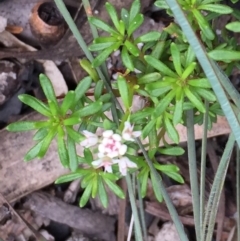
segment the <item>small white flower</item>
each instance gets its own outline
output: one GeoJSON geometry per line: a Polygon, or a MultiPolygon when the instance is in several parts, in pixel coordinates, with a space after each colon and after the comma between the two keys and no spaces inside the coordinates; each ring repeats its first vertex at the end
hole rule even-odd
{"type": "Polygon", "coordinates": [[[85,130],[84,129],[83,133],[86,138],[86,139],[81,142],[80,145],[84,147],[88,148],[97,144],[98,142],[98,137],[97,135],[85,130]]]}
{"type": "Polygon", "coordinates": [[[103,132],[103,138],[101,142],[98,147],[100,158],[100,156],[105,155],[111,158],[112,158],[124,155],[125,154],[127,150],[127,146],[121,143],[122,138],[121,137],[120,135],[116,134],[114,134],[112,130],[108,130],[103,132]]]}
{"type": "Polygon", "coordinates": [[[122,134],[122,138],[127,141],[134,141],[134,138],[136,138],[140,136],[141,135],[141,131],[133,131],[134,126],[129,123],[131,122],[126,121],[124,124],[124,128],[122,134]]]}
{"type": "Polygon", "coordinates": [[[112,166],[115,162],[114,160],[107,156],[104,156],[100,157],[100,159],[93,161],[92,164],[95,168],[104,167],[104,170],[107,172],[112,173],[112,166]]]}
{"type": "Polygon", "coordinates": [[[126,176],[127,172],[127,169],[130,168],[137,168],[137,167],[136,163],[133,162],[126,157],[123,157],[119,159],[117,163],[118,163],[120,173],[124,176],[126,176]]]}

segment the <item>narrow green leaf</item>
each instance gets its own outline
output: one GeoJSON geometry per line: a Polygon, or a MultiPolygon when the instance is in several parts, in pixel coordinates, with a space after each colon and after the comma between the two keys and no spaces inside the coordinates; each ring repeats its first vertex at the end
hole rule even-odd
{"type": "Polygon", "coordinates": [[[158,117],[164,112],[169,105],[171,101],[172,101],[176,94],[176,89],[174,89],[170,91],[157,105],[154,112],[154,115],[158,117]]]}
{"type": "Polygon", "coordinates": [[[178,75],[175,73],[162,62],[155,58],[151,56],[147,55],[145,56],[144,57],[144,58],[149,65],[150,65],[156,69],[161,73],[168,76],[175,78],[178,78],[178,75]]]}
{"type": "Polygon", "coordinates": [[[116,29],[119,30],[119,21],[117,15],[118,17],[118,15],[114,6],[108,2],[106,2],[105,6],[108,13],[116,29]]]}
{"type": "Polygon", "coordinates": [[[66,182],[70,182],[77,179],[79,179],[84,175],[80,172],[76,171],[76,172],[64,175],[58,178],[55,182],[55,184],[65,183],[66,182]]]}
{"type": "Polygon", "coordinates": [[[36,122],[30,121],[19,121],[14,123],[9,124],[6,128],[8,131],[14,132],[27,131],[37,129],[39,128],[36,126],[36,122]]]}
{"type": "Polygon", "coordinates": [[[84,207],[90,198],[90,197],[92,190],[92,183],[89,183],[85,189],[81,197],[79,205],[81,208],[84,207]]]}
{"type": "Polygon", "coordinates": [[[206,109],[205,111],[205,107],[204,105],[199,98],[194,95],[189,89],[190,88],[184,88],[184,91],[185,93],[188,98],[192,103],[200,112],[205,113],[206,109]]]}
{"type": "Polygon", "coordinates": [[[149,134],[152,129],[155,128],[156,120],[157,119],[154,119],[149,122],[148,123],[143,129],[142,132],[142,138],[145,139],[149,134]]]}
{"type": "Polygon", "coordinates": [[[63,167],[67,168],[69,165],[69,159],[68,152],[67,150],[65,141],[63,137],[59,135],[57,135],[57,140],[58,150],[58,154],[61,162],[63,166],[63,167]]]}
{"type": "Polygon", "coordinates": [[[95,173],[95,175],[92,181],[92,196],[91,194],[92,198],[95,198],[98,192],[98,177],[95,173]]]}
{"type": "Polygon", "coordinates": [[[150,173],[150,177],[152,182],[152,186],[154,191],[154,193],[158,201],[161,202],[163,201],[163,197],[162,196],[160,188],[159,190],[159,185],[158,181],[155,177],[155,176],[151,171],[150,173]]]}
{"type": "Polygon", "coordinates": [[[111,34],[119,35],[118,34],[118,32],[117,32],[107,24],[101,20],[95,17],[89,17],[88,19],[90,23],[97,27],[98,28],[99,28],[105,31],[110,33],[111,34]]]}
{"type": "Polygon", "coordinates": [[[67,146],[69,158],[69,166],[71,171],[76,171],[78,167],[78,158],[77,156],[75,143],[73,139],[69,136],[68,135],[67,142],[67,146]]]}
{"type": "Polygon", "coordinates": [[[49,130],[49,132],[46,137],[42,140],[42,144],[39,152],[38,155],[39,158],[43,158],[45,155],[53,139],[57,133],[57,127],[53,127],[53,128],[49,130]]]}
{"type": "Polygon", "coordinates": [[[185,80],[186,79],[191,75],[195,68],[197,64],[196,62],[192,62],[184,71],[181,77],[181,78],[185,80]]]}
{"type": "Polygon", "coordinates": [[[85,138],[83,135],[73,129],[73,127],[67,126],[65,126],[67,133],[76,143],[78,143],[84,140],[85,138]]]}
{"type": "Polygon", "coordinates": [[[230,50],[213,50],[208,53],[208,55],[209,57],[215,60],[222,61],[229,61],[240,60],[240,51],[230,50]]]}
{"type": "Polygon", "coordinates": [[[132,103],[132,97],[130,95],[129,88],[127,84],[126,80],[122,75],[118,75],[117,81],[118,87],[120,94],[121,97],[124,105],[126,109],[129,109],[132,104],[131,101],[132,103]]]}
{"type": "Polygon", "coordinates": [[[158,0],[154,3],[158,8],[163,9],[169,9],[169,7],[166,3],[165,0],[158,0]]]}
{"type": "Polygon", "coordinates": [[[231,22],[226,25],[225,24],[225,28],[231,31],[239,33],[237,32],[240,32],[240,22],[238,21],[233,21],[235,22],[231,22]]]}
{"type": "Polygon", "coordinates": [[[147,192],[147,188],[149,173],[149,169],[144,170],[141,174],[141,176],[139,176],[139,179],[141,183],[141,197],[143,198],[145,197],[147,192]]]}
{"type": "Polygon", "coordinates": [[[90,165],[92,165],[93,160],[93,156],[91,151],[87,148],[84,149],[84,154],[85,162],[86,162],[90,165]]]}
{"type": "Polygon", "coordinates": [[[70,126],[68,125],[72,126],[80,123],[81,122],[81,118],[75,116],[71,116],[68,118],[63,120],[63,125],[66,126],[70,126]]]}
{"type": "Polygon", "coordinates": [[[176,125],[181,122],[183,113],[183,94],[181,94],[181,96],[179,100],[176,100],[176,102],[173,115],[173,125],[176,125]]]}
{"type": "Polygon", "coordinates": [[[54,103],[55,103],[56,106],[58,106],[58,104],[55,94],[53,87],[51,82],[46,75],[42,74],[40,74],[39,77],[41,86],[46,97],[46,98],[54,103]]]}
{"type": "Polygon", "coordinates": [[[41,148],[43,141],[43,140],[39,142],[26,153],[24,157],[24,161],[27,162],[37,157],[41,148]]]}
{"type": "Polygon", "coordinates": [[[99,178],[98,181],[98,195],[101,202],[104,208],[107,208],[108,204],[108,196],[105,189],[102,179],[103,178],[99,178]]]}
{"type": "Polygon", "coordinates": [[[107,178],[106,179],[104,175],[103,177],[105,182],[108,186],[119,198],[124,199],[125,197],[124,193],[120,187],[113,182],[107,178]]]}
{"type": "Polygon", "coordinates": [[[51,114],[51,115],[55,117],[58,116],[59,112],[59,108],[58,104],[57,104],[53,101],[52,100],[48,100],[49,110],[50,108],[51,114]]]}
{"type": "Polygon", "coordinates": [[[83,97],[86,92],[90,87],[91,86],[92,80],[88,75],[87,77],[83,78],[78,85],[75,90],[75,104],[83,97]]]}
{"type": "Polygon", "coordinates": [[[124,47],[125,45],[127,49],[133,56],[138,57],[140,52],[137,46],[129,41],[130,40],[126,40],[124,43],[124,47]]]}
{"type": "Polygon", "coordinates": [[[40,101],[36,98],[30,95],[26,94],[22,94],[17,97],[20,99],[21,103],[22,102],[29,106],[38,112],[45,116],[51,117],[52,115],[49,109],[44,103],[40,101]]]}
{"type": "Polygon", "coordinates": [[[131,57],[130,57],[128,52],[126,46],[123,46],[121,53],[121,57],[122,61],[126,68],[130,70],[130,71],[134,71],[134,67],[131,57]]]}
{"type": "Polygon", "coordinates": [[[184,150],[183,148],[179,147],[167,147],[165,148],[159,148],[158,150],[161,154],[166,155],[178,156],[183,155],[185,151],[184,150]]]}
{"type": "Polygon", "coordinates": [[[183,184],[184,183],[184,179],[183,178],[179,173],[173,172],[164,172],[165,174],[174,180],[178,182],[183,184]]]}
{"type": "Polygon", "coordinates": [[[135,41],[135,43],[145,43],[153,41],[155,41],[159,40],[159,39],[161,35],[161,33],[157,31],[152,31],[150,32],[149,32],[138,37],[135,41]]]}
{"type": "Polygon", "coordinates": [[[189,45],[186,55],[185,66],[189,66],[191,63],[195,61],[196,57],[196,56],[191,46],[189,45]]]}
{"type": "Polygon", "coordinates": [[[113,44],[108,48],[103,51],[93,60],[92,65],[94,67],[99,67],[107,58],[111,53],[115,51],[121,46],[122,42],[118,41],[120,42],[117,42],[113,44]]]}
{"type": "Polygon", "coordinates": [[[196,87],[198,88],[192,87],[191,89],[195,88],[194,89],[194,91],[200,95],[202,97],[210,102],[212,102],[216,101],[216,97],[212,91],[200,88],[196,87]]]}
{"type": "Polygon", "coordinates": [[[121,13],[121,18],[124,23],[125,27],[128,28],[129,24],[129,12],[124,8],[122,8],[121,13]]]}
{"type": "Polygon", "coordinates": [[[99,80],[96,84],[95,88],[94,89],[94,94],[95,100],[98,100],[102,95],[104,84],[103,80],[99,80]]]}
{"type": "Polygon", "coordinates": [[[181,60],[180,56],[180,52],[177,45],[173,42],[172,42],[170,46],[172,60],[173,60],[174,67],[178,75],[181,76],[182,74],[181,60]]]}
{"type": "Polygon", "coordinates": [[[199,79],[193,79],[188,81],[188,84],[195,87],[204,88],[211,88],[211,85],[208,79],[206,78],[203,78],[199,79]]]}
{"type": "Polygon", "coordinates": [[[140,1],[138,0],[134,0],[131,6],[129,14],[129,22],[131,23],[140,11],[140,1]]]}
{"type": "Polygon", "coordinates": [[[115,43],[117,42],[117,38],[116,41],[112,42],[98,43],[94,43],[89,46],[89,50],[92,51],[100,51],[105,49],[111,46],[115,43]]]}
{"type": "Polygon", "coordinates": [[[160,73],[154,72],[152,73],[150,73],[143,76],[138,79],[138,84],[147,84],[152,82],[159,81],[161,77],[160,73]]]}
{"type": "Polygon", "coordinates": [[[73,117],[78,117],[80,118],[88,116],[95,114],[101,110],[103,103],[99,101],[95,101],[97,102],[94,102],[86,106],[85,106],[79,110],[73,113],[72,116],[73,117]]]}
{"type": "Polygon", "coordinates": [[[49,129],[47,128],[41,128],[34,134],[33,139],[35,141],[39,141],[46,137],[47,133],[48,135],[49,129]]]}
{"type": "Polygon", "coordinates": [[[64,116],[67,112],[71,107],[74,103],[75,99],[75,92],[73,91],[68,91],[68,92],[64,98],[64,99],[60,108],[61,108],[61,112],[64,116]]]}
{"type": "Polygon", "coordinates": [[[129,26],[127,30],[128,37],[129,36],[131,36],[134,31],[143,23],[144,19],[143,15],[141,14],[137,14],[135,18],[131,21],[129,21],[129,26]]]}
{"type": "Polygon", "coordinates": [[[169,137],[171,138],[169,139],[172,139],[174,143],[178,144],[179,142],[179,135],[177,131],[170,120],[167,116],[168,115],[164,115],[164,120],[165,128],[169,137]]]}
{"type": "Polygon", "coordinates": [[[145,108],[141,110],[132,114],[131,113],[130,120],[133,124],[134,123],[138,120],[145,119],[145,118],[150,116],[152,113],[154,109],[152,108],[145,108]]]}
{"type": "Polygon", "coordinates": [[[229,14],[233,12],[232,8],[231,8],[228,6],[222,4],[218,4],[214,3],[215,4],[209,4],[203,5],[203,4],[199,6],[198,5],[198,9],[202,10],[206,10],[212,12],[214,12],[222,14],[229,14]]]}
{"type": "Polygon", "coordinates": [[[116,42],[116,37],[114,36],[101,36],[103,37],[99,37],[93,40],[93,42],[94,44],[99,43],[115,42],[116,42]]]}

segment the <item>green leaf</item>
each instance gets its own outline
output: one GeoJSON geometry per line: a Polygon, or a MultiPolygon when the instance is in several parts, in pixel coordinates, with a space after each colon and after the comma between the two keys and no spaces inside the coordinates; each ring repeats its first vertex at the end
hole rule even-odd
{"type": "Polygon", "coordinates": [[[95,174],[94,178],[92,180],[92,198],[95,198],[97,194],[98,190],[98,176],[95,174]]]}
{"type": "Polygon", "coordinates": [[[141,14],[137,14],[135,18],[131,21],[129,21],[129,26],[127,30],[128,37],[129,36],[131,36],[134,31],[143,23],[144,19],[143,15],[141,14]]]}
{"type": "Polygon", "coordinates": [[[208,79],[206,78],[202,78],[200,79],[193,79],[188,81],[188,84],[195,87],[204,88],[211,88],[211,84],[210,84],[208,79]]]}
{"type": "Polygon", "coordinates": [[[141,187],[141,197],[143,198],[145,197],[147,192],[147,187],[149,174],[149,170],[147,167],[145,170],[141,172],[141,175],[138,175],[139,181],[140,179],[141,187]]]}
{"type": "Polygon", "coordinates": [[[181,77],[181,78],[185,80],[186,79],[191,75],[195,68],[197,64],[196,62],[193,62],[188,66],[187,67],[184,71],[181,77]]]}
{"type": "Polygon", "coordinates": [[[138,111],[139,112],[136,112],[132,114],[131,113],[130,120],[133,124],[134,123],[139,120],[144,119],[147,117],[148,117],[152,114],[153,110],[153,108],[152,108],[147,107],[143,109],[138,111]]]}
{"type": "Polygon", "coordinates": [[[98,181],[98,195],[101,202],[104,208],[107,208],[108,204],[108,197],[103,183],[102,178],[99,178],[98,181]]]}
{"type": "Polygon", "coordinates": [[[205,99],[210,102],[212,102],[216,101],[216,97],[212,91],[200,88],[196,87],[198,88],[192,87],[191,89],[195,88],[194,89],[194,91],[199,94],[199,95],[205,99]]]}
{"type": "Polygon", "coordinates": [[[24,157],[24,161],[27,162],[37,157],[41,148],[43,141],[43,140],[39,142],[26,153],[24,157]]]}
{"type": "Polygon", "coordinates": [[[175,172],[164,172],[165,174],[174,180],[178,182],[183,184],[184,182],[184,180],[180,174],[175,172]]]}
{"type": "Polygon", "coordinates": [[[78,85],[75,90],[75,104],[83,97],[86,92],[90,87],[91,86],[92,80],[88,75],[87,77],[83,78],[78,85]]]}
{"type": "Polygon", "coordinates": [[[65,126],[67,133],[76,143],[78,143],[84,140],[85,138],[83,135],[73,129],[73,127],[65,126]]]}
{"type": "Polygon", "coordinates": [[[65,183],[66,182],[70,182],[74,180],[79,179],[83,176],[83,173],[76,171],[76,172],[64,175],[58,178],[55,182],[55,184],[65,183]]]}
{"type": "Polygon", "coordinates": [[[240,32],[240,22],[239,21],[235,21],[230,23],[229,22],[226,26],[225,24],[225,28],[231,31],[239,33],[237,32],[240,32]]]}
{"type": "Polygon", "coordinates": [[[167,5],[165,0],[158,0],[154,3],[155,5],[156,6],[161,9],[169,9],[169,6],[167,5]]]}
{"type": "MultiPolygon", "coordinates": [[[[176,125],[181,122],[183,113],[183,93],[181,93],[181,96],[179,100],[176,100],[176,102],[173,115],[173,125],[176,125]]],[[[182,89],[181,90],[182,92],[182,89]]]]}
{"type": "Polygon", "coordinates": [[[89,183],[85,189],[80,200],[80,203],[79,204],[81,208],[85,206],[89,199],[92,191],[92,183],[89,183]]]}
{"type": "Polygon", "coordinates": [[[33,140],[36,141],[42,140],[47,135],[49,131],[48,128],[42,128],[38,130],[34,135],[33,140]]]}
{"type": "Polygon", "coordinates": [[[175,165],[171,164],[166,164],[164,165],[157,163],[153,165],[155,166],[154,167],[158,170],[164,172],[179,172],[179,168],[175,165]]]}
{"type": "Polygon", "coordinates": [[[115,42],[116,42],[117,38],[114,36],[101,36],[103,37],[98,37],[95,39],[93,41],[94,44],[99,43],[115,42]]]}
{"type": "Polygon", "coordinates": [[[99,67],[107,58],[111,53],[115,51],[121,46],[122,42],[120,41],[118,42],[117,42],[113,44],[108,48],[103,51],[93,60],[92,65],[94,67],[99,67]]]}
{"type": "Polygon", "coordinates": [[[63,137],[59,135],[57,135],[57,139],[58,153],[60,160],[63,166],[63,167],[67,168],[69,165],[69,161],[68,150],[67,150],[65,141],[63,137]]]}
{"type": "Polygon", "coordinates": [[[46,137],[42,140],[42,144],[39,152],[38,155],[39,158],[43,158],[45,155],[53,139],[57,133],[57,127],[53,127],[53,128],[49,130],[49,132],[46,137]]]}
{"type": "Polygon", "coordinates": [[[57,104],[54,102],[50,100],[48,100],[48,104],[52,115],[54,117],[58,116],[59,112],[59,108],[58,104],[57,104]]]}
{"type": "Polygon", "coordinates": [[[129,22],[131,23],[140,11],[140,1],[138,0],[134,0],[131,6],[129,16],[129,22]]]}
{"type": "Polygon", "coordinates": [[[123,76],[119,75],[118,76],[117,81],[118,87],[120,94],[121,97],[124,105],[126,109],[129,109],[132,104],[132,96],[130,96],[129,90],[126,80],[123,76]]]}
{"type": "Polygon", "coordinates": [[[105,6],[108,13],[114,25],[119,32],[119,21],[117,16],[119,15],[117,14],[116,10],[113,5],[108,2],[106,2],[105,6]]]}
{"type": "Polygon", "coordinates": [[[150,173],[150,177],[152,182],[152,186],[154,191],[154,193],[158,201],[161,202],[163,201],[163,198],[161,192],[159,188],[159,184],[157,179],[155,177],[151,171],[150,173]]]}
{"type": "Polygon", "coordinates": [[[185,66],[189,66],[191,63],[195,61],[196,57],[196,56],[191,46],[189,45],[186,55],[186,59],[185,66]]]}
{"type": "Polygon", "coordinates": [[[144,58],[149,65],[150,65],[156,69],[161,73],[168,76],[175,78],[178,78],[178,75],[175,73],[162,62],[155,58],[151,56],[147,55],[145,56],[144,57],[144,58]]]}
{"type": "Polygon", "coordinates": [[[128,28],[129,24],[129,12],[124,8],[122,8],[121,13],[121,18],[126,28],[128,28]]]}
{"type": "Polygon", "coordinates": [[[184,153],[185,152],[183,148],[179,147],[166,147],[164,148],[159,148],[158,151],[162,154],[164,155],[177,156],[183,155],[184,153]]]}
{"type": "Polygon", "coordinates": [[[151,83],[157,81],[159,81],[161,77],[160,73],[154,72],[152,73],[151,73],[144,75],[138,79],[138,84],[146,84],[151,83]]]}
{"type": "Polygon", "coordinates": [[[155,109],[154,114],[157,118],[158,117],[164,112],[171,102],[174,97],[175,97],[176,93],[176,89],[174,89],[170,91],[157,105],[155,109]]]}
{"type": "Polygon", "coordinates": [[[26,94],[22,94],[18,96],[19,100],[32,108],[38,112],[45,116],[51,117],[52,115],[49,109],[44,103],[40,101],[36,98],[30,95],[26,94]]]}
{"type": "Polygon", "coordinates": [[[55,94],[53,87],[51,82],[46,75],[42,74],[40,74],[39,77],[41,86],[44,93],[47,99],[53,102],[57,107],[58,105],[58,104],[55,94]]]}
{"type": "Polygon", "coordinates": [[[93,68],[91,63],[88,59],[84,58],[81,61],[80,59],[80,64],[81,66],[88,74],[92,79],[95,82],[97,82],[99,79],[98,73],[97,73],[96,69],[93,68]]]}
{"type": "Polygon", "coordinates": [[[75,116],[71,116],[68,118],[63,120],[63,125],[66,126],[70,126],[68,125],[72,126],[80,123],[81,122],[81,118],[75,116]]]}
{"type": "Polygon", "coordinates": [[[127,39],[124,43],[124,47],[125,45],[127,49],[133,56],[138,57],[140,52],[137,46],[132,43],[128,40],[127,39]]]}
{"type": "Polygon", "coordinates": [[[111,46],[115,43],[117,42],[117,38],[116,41],[112,42],[98,43],[94,43],[89,46],[89,50],[92,51],[100,51],[107,48],[111,46]]]}
{"type": "Polygon", "coordinates": [[[125,197],[124,193],[121,188],[109,179],[104,176],[103,177],[105,182],[108,186],[119,198],[124,199],[125,197]]]}
{"type": "Polygon", "coordinates": [[[207,39],[212,40],[215,38],[215,35],[212,29],[207,21],[197,9],[192,9],[192,12],[197,20],[198,23],[204,35],[207,39]]]}
{"type": "Polygon", "coordinates": [[[169,139],[172,139],[174,143],[178,144],[179,142],[179,136],[177,131],[173,125],[173,124],[167,116],[168,115],[164,115],[164,120],[165,128],[169,137],[171,138],[169,139]]]}
{"type": "Polygon", "coordinates": [[[105,31],[110,33],[111,34],[119,35],[117,31],[116,31],[107,24],[101,20],[95,17],[88,17],[89,22],[98,28],[99,28],[105,31]]]}
{"type": "Polygon", "coordinates": [[[185,93],[188,98],[192,103],[200,112],[204,113],[206,112],[204,104],[201,101],[201,100],[192,93],[189,88],[184,88],[184,91],[185,93]]]}
{"type": "MultiPolygon", "coordinates": [[[[7,130],[13,132],[27,131],[37,129],[40,127],[36,126],[36,123],[38,122],[30,121],[17,121],[19,122],[12,123],[6,127],[7,130]]],[[[50,124],[49,122],[45,122],[48,123],[49,126],[50,124]]]]}
{"type": "Polygon", "coordinates": [[[154,119],[149,122],[148,123],[143,129],[142,132],[142,138],[145,139],[149,134],[152,129],[155,128],[156,120],[157,119],[154,119]]]}
{"type": "Polygon", "coordinates": [[[134,71],[134,67],[131,57],[130,57],[128,52],[126,46],[123,46],[121,53],[121,57],[122,61],[126,68],[130,70],[130,71],[134,71]]]}
{"type": "Polygon", "coordinates": [[[93,160],[93,156],[91,151],[87,148],[85,148],[84,151],[85,162],[86,162],[90,165],[92,165],[93,160]]]}
{"type": "Polygon", "coordinates": [[[99,101],[95,101],[97,102],[94,102],[86,106],[85,106],[79,110],[73,113],[72,116],[73,117],[78,117],[80,118],[88,116],[95,114],[101,110],[103,103],[99,101]]]}
{"type": "Polygon", "coordinates": [[[180,56],[180,52],[177,45],[173,42],[172,42],[170,46],[172,60],[173,60],[174,67],[178,75],[181,76],[182,74],[181,60],[180,56]]]}
{"type": "Polygon", "coordinates": [[[206,10],[212,12],[214,12],[222,14],[229,14],[233,12],[232,8],[231,8],[228,6],[222,4],[218,4],[214,3],[215,4],[210,4],[202,5],[198,6],[198,9],[202,10],[206,10]]]}
{"type": "Polygon", "coordinates": [[[69,163],[70,161],[69,166],[71,171],[76,171],[78,167],[78,158],[77,156],[75,143],[73,139],[69,136],[68,135],[67,142],[67,146],[69,158],[69,163]]]}
{"type": "Polygon", "coordinates": [[[102,96],[103,90],[104,85],[103,80],[99,80],[96,84],[96,85],[94,89],[94,96],[95,100],[97,100],[102,96]]]}
{"type": "Polygon", "coordinates": [[[240,60],[240,51],[230,50],[213,50],[208,53],[208,55],[209,57],[215,60],[222,61],[229,61],[240,60]]]}
{"type": "Polygon", "coordinates": [[[73,91],[68,91],[68,92],[64,98],[63,102],[60,108],[61,110],[61,112],[64,116],[67,112],[71,107],[74,103],[75,99],[75,92],[73,91]]]}
{"type": "Polygon", "coordinates": [[[153,31],[149,32],[138,37],[135,41],[135,43],[145,43],[153,41],[157,41],[160,38],[161,34],[160,32],[156,31],[153,31]]]}

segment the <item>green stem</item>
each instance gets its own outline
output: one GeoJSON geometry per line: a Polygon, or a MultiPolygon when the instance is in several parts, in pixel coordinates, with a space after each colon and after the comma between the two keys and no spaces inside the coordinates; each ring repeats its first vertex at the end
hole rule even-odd
{"type": "Polygon", "coordinates": [[[140,148],[149,166],[150,170],[153,174],[154,175],[156,180],[158,180],[159,188],[165,201],[167,207],[169,211],[171,217],[174,223],[181,241],[188,241],[188,238],[184,230],[182,223],[179,218],[178,214],[165,188],[161,177],[154,167],[144,147],[139,138],[136,138],[136,141],[140,148]]]}
{"type": "Polygon", "coordinates": [[[144,211],[144,205],[143,200],[141,195],[140,184],[139,180],[137,178],[137,187],[138,195],[139,203],[140,215],[142,226],[142,227],[144,238],[145,241],[147,240],[147,231],[145,218],[144,211]]]}
{"type": "Polygon", "coordinates": [[[203,225],[205,209],[205,184],[206,166],[206,161],[207,143],[207,139],[208,121],[208,117],[209,117],[208,113],[209,109],[209,105],[208,101],[205,101],[205,103],[206,113],[204,114],[203,127],[202,147],[201,154],[201,166],[200,193],[200,220],[201,230],[203,230],[203,225]]]}
{"type": "Polygon", "coordinates": [[[136,234],[136,240],[141,241],[143,241],[143,239],[139,217],[136,203],[133,188],[131,178],[129,174],[127,174],[126,179],[127,184],[128,188],[129,197],[131,205],[133,215],[134,219],[135,230],[136,234]]]}
{"type": "Polygon", "coordinates": [[[203,232],[202,241],[211,241],[212,239],[215,223],[217,212],[222,190],[224,185],[224,183],[226,176],[228,167],[230,160],[231,154],[234,146],[235,140],[233,133],[230,134],[230,135],[222,156],[215,176],[211,190],[208,202],[205,216],[204,221],[203,232]]]}
{"type": "Polygon", "coordinates": [[[187,126],[187,130],[188,158],[189,168],[190,180],[191,190],[193,202],[194,219],[195,223],[195,228],[197,241],[200,241],[201,236],[200,221],[200,203],[199,190],[198,179],[197,164],[196,157],[195,144],[194,127],[193,110],[189,110],[186,112],[187,126]]]}

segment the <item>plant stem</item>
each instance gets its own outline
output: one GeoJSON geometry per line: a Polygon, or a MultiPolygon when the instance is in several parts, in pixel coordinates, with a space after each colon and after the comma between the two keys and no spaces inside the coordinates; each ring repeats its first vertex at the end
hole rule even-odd
{"type": "Polygon", "coordinates": [[[145,218],[144,211],[144,206],[143,199],[141,195],[140,183],[138,179],[137,180],[137,187],[138,195],[139,203],[140,215],[142,226],[142,227],[144,238],[145,241],[147,240],[147,230],[145,218]]]}
{"type": "Polygon", "coordinates": [[[226,176],[228,167],[230,160],[231,154],[234,146],[235,140],[233,133],[230,134],[230,135],[222,156],[215,176],[211,190],[208,202],[205,216],[204,221],[203,233],[202,237],[202,241],[211,241],[214,229],[217,212],[222,190],[224,185],[224,183],[226,176]]]}
{"type": "Polygon", "coordinates": [[[236,166],[237,166],[236,169],[236,177],[237,181],[236,190],[237,188],[236,192],[237,198],[236,197],[237,201],[237,240],[240,240],[240,151],[238,146],[236,144],[236,163],[237,161],[236,166]]]}
{"type": "Polygon", "coordinates": [[[131,205],[133,215],[134,219],[135,230],[136,234],[136,240],[141,241],[143,241],[143,239],[139,217],[136,203],[133,188],[131,178],[129,174],[126,175],[126,180],[128,188],[129,197],[131,205]]]}
{"type": "Polygon", "coordinates": [[[158,180],[159,188],[165,201],[167,207],[169,211],[171,217],[174,223],[181,241],[188,241],[188,238],[184,230],[182,223],[179,218],[178,214],[165,188],[161,177],[154,167],[144,147],[139,138],[137,138],[135,139],[147,162],[149,166],[150,170],[153,174],[154,175],[156,180],[158,180]]]}
{"type": "Polygon", "coordinates": [[[201,152],[201,167],[200,186],[200,220],[201,230],[203,230],[203,225],[205,209],[205,184],[206,166],[206,161],[207,143],[207,139],[208,121],[208,117],[209,117],[208,113],[209,109],[209,105],[208,101],[205,101],[205,103],[206,113],[204,114],[203,127],[202,147],[201,152]]]}
{"type": "Polygon", "coordinates": [[[194,126],[193,114],[193,110],[189,110],[187,111],[186,112],[187,126],[187,130],[188,158],[189,168],[190,180],[191,190],[193,202],[194,219],[195,223],[195,228],[197,241],[200,241],[201,236],[200,221],[200,200],[199,193],[198,176],[197,169],[195,145],[194,126]]]}

